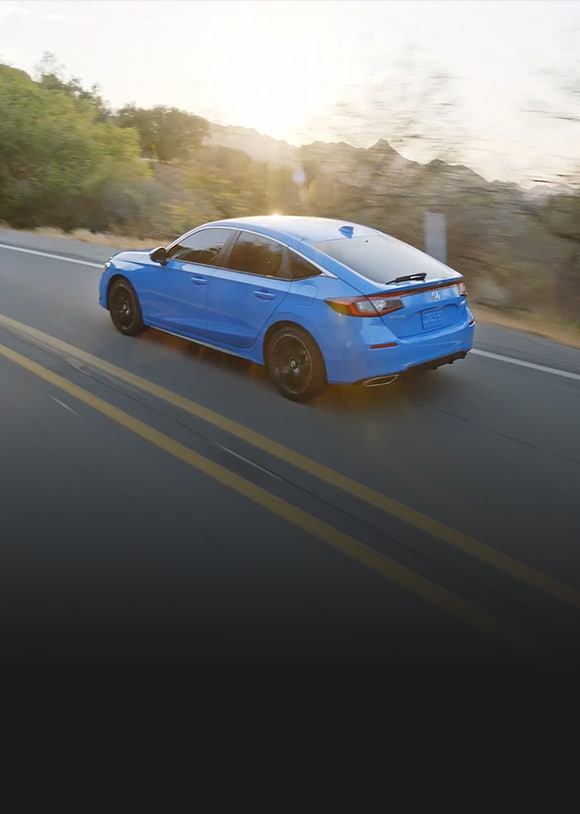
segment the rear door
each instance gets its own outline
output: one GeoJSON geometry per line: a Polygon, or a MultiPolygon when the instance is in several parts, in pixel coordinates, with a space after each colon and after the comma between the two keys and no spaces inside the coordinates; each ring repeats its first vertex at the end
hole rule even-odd
{"type": "Polygon", "coordinates": [[[207,326],[208,336],[218,342],[241,348],[249,347],[254,343],[271,315],[281,304],[290,290],[291,282],[287,269],[286,250],[281,243],[249,231],[241,231],[224,261],[225,267],[216,269],[209,282],[207,293],[207,326]]]}

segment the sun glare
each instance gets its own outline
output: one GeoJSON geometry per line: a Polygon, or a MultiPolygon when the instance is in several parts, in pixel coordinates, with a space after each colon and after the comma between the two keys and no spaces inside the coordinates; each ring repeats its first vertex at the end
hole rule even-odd
{"type": "Polygon", "coordinates": [[[239,38],[229,40],[227,44],[234,70],[225,72],[220,76],[223,92],[228,98],[228,118],[233,122],[279,139],[290,140],[316,116],[328,112],[337,97],[340,80],[340,63],[326,53],[312,32],[299,27],[296,20],[289,19],[287,14],[275,14],[277,3],[270,8],[270,29],[264,20],[248,29],[240,25],[239,38]],[[276,29],[271,27],[278,16],[276,29]]]}
{"type": "Polygon", "coordinates": [[[235,98],[237,107],[235,121],[276,138],[285,138],[295,130],[316,111],[316,104],[312,90],[308,88],[304,77],[298,72],[294,71],[283,76],[267,74],[262,65],[246,65],[243,73],[236,84],[235,98]]]}

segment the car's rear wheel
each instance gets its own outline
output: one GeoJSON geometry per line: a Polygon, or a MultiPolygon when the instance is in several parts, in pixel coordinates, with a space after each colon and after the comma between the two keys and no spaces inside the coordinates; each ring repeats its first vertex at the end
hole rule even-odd
{"type": "Polygon", "coordinates": [[[114,282],[109,292],[108,303],[111,319],[116,329],[121,333],[125,335],[135,335],[143,331],[146,327],[143,322],[141,310],[138,298],[135,291],[129,282],[123,279],[119,279],[114,282]]]}
{"type": "Polygon", "coordinates": [[[268,342],[266,352],[266,366],[270,377],[281,393],[288,399],[299,402],[312,400],[322,393],[327,384],[325,365],[320,350],[308,333],[296,326],[283,326],[274,332],[268,342]]]}

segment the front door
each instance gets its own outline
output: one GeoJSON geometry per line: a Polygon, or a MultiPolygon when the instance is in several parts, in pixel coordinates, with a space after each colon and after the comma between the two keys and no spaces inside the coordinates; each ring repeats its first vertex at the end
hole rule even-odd
{"type": "Polygon", "coordinates": [[[158,327],[191,337],[205,337],[207,333],[207,315],[206,310],[208,283],[215,273],[224,254],[224,249],[235,233],[233,229],[213,228],[204,228],[184,238],[169,248],[167,264],[157,269],[143,303],[150,323],[158,327]]]}

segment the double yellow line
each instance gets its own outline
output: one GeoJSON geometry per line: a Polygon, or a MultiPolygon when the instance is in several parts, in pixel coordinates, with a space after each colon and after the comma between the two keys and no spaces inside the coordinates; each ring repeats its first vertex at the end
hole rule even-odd
{"type": "MultiPolygon", "coordinates": [[[[386,577],[420,598],[475,629],[515,649],[529,654],[541,652],[540,646],[521,631],[383,555],[359,541],[202,456],[129,414],[6,346],[0,345],[1,355],[188,465],[193,467],[372,570],[386,577]]],[[[580,595],[569,586],[491,548],[325,466],[188,399],[90,354],[55,337],[0,314],[0,325],[67,356],[72,357],[185,411],[361,500],[498,569],[576,608],[580,608],[580,595]]]]}

